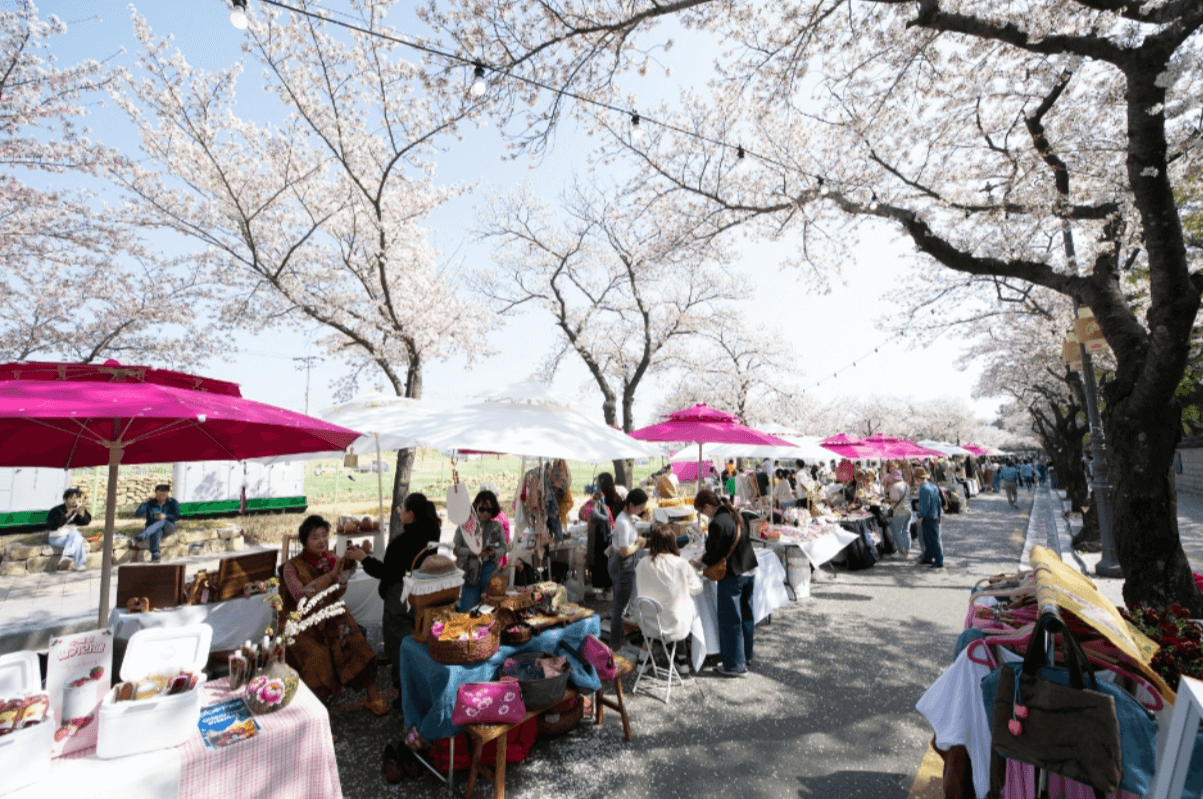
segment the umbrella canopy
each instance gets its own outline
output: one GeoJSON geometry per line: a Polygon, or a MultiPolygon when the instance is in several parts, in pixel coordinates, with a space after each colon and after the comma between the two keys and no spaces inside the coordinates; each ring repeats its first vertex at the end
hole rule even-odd
{"type": "Polygon", "coordinates": [[[535,457],[572,459],[598,463],[619,459],[653,457],[663,455],[659,448],[649,445],[563,405],[536,401],[486,400],[461,407],[431,413],[415,436],[424,444],[438,449],[509,454],[535,457]]]}
{"type": "Polygon", "coordinates": [[[705,474],[702,465],[704,443],[730,443],[748,445],[765,445],[777,447],[792,447],[791,442],[753,429],[740,424],[735,416],[702,404],[698,405],[669,414],[665,421],[631,432],[631,437],[649,441],[690,442],[698,444],[697,471],[699,489],[701,485],[700,476],[705,474]]]}
{"type": "Polygon", "coordinates": [[[694,443],[731,443],[785,447],[793,446],[790,442],[745,426],[739,423],[736,416],[709,407],[704,404],[699,404],[689,408],[669,414],[663,422],[633,431],[631,437],[649,441],[689,442],[694,443]]]}
{"type": "Polygon", "coordinates": [[[938,452],[945,456],[962,455],[971,455],[972,453],[962,447],[946,442],[942,442],[926,440],[918,442],[919,445],[938,452]]]}
{"type": "Polygon", "coordinates": [[[880,459],[889,456],[883,455],[883,448],[879,445],[866,443],[862,440],[849,438],[845,433],[822,441],[820,446],[848,460],[857,460],[880,459]]]}
{"type": "Polygon", "coordinates": [[[206,460],[240,460],[290,452],[342,449],[359,436],[356,432],[300,414],[242,398],[236,384],[181,373],[108,361],[102,365],[37,363],[0,365],[0,466],[44,466],[64,469],[109,464],[99,624],[107,623],[118,466],[122,463],[153,463],[206,460]]]}
{"type": "Polygon", "coordinates": [[[916,443],[908,440],[878,433],[867,437],[863,441],[864,443],[882,447],[884,453],[883,458],[903,458],[940,456],[940,452],[923,447],[916,443]]]}
{"type": "Polygon", "coordinates": [[[974,444],[967,443],[961,447],[976,456],[994,456],[1003,454],[1001,450],[974,444]]]}

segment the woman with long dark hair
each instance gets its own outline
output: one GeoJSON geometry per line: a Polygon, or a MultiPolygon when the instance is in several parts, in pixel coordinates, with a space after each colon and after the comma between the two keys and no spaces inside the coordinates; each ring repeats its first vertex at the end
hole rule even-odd
{"type": "Polygon", "coordinates": [[[717,608],[720,650],[722,662],[716,671],[723,676],[744,677],[753,658],[754,620],[752,598],[757,560],[742,518],[736,508],[725,498],[719,498],[712,490],[704,489],[695,496],[694,509],[710,519],[704,551],[700,561],[704,569],[726,560],[726,576],[717,582],[718,603],[717,608]]]}
{"type": "Polygon", "coordinates": [[[398,664],[399,652],[402,639],[413,633],[414,617],[412,610],[401,599],[404,578],[415,564],[415,560],[430,543],[439,541],[441,533],[441,521],[434,505],[424,494],[415,492],[407,495],[403,503],[401,514],[402,532],[390,540],[383,561],[371,556],[363,557],[360,562],[367,574],[379,580],[378,593],[384,600],[382,623],[385,650],[390,660],[393,686],[400,687],[398,664]]]}
{"type": "Polygon", "coordinates": [[[597,490],[593,497],[585,503],[580,512],[580,519],[588,523],[587,564],[591,572],[591,583],[594,589],[601,591],[610,589],[613,585],[608,568],[608,559],[604,551],[610,546],[615,516],[621,509],[623,504],[617,492],[613,475],[608,472],[602,472],[597,475],[597,490]]]}

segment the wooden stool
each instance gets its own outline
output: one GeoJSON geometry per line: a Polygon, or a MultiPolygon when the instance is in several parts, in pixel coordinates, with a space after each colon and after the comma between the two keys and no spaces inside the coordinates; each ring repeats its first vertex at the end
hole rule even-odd
{"type": "Polygon", "coordinates": [[[493,781],[495,799],[505,799],[505,783],[506,753],[509,731],[545,712],[550,708],[569,698],[579,697],[578,691],[570,687],[563,698],[551,706],[529,710],[521,722],[510,724],[476,724],[464,726],[465,731],[472,744],[472,755],[471,766],[464,794],[466,798],[473,795],[478,774],[493,781]],[[491,767],[481,762],[483,750],[486,744],[493,740],[497,742],[496,749],[497,755],[495,765],[491,767]]]}
{"type": "Polygon", "coordinates": [[[615,699],[609,699],[604,694],[604,684],[596,693],[595,699],[596,713],[596,724],[601,725],[604,721],[604,708],[608,707],[618,712],[622,720],[626,741],[631,742],[632,734],[628,714],[625,708],[624,694],[621,679],[634,669],[634,664],[626,658],[619,655],[615,655],[616,676],[613,678],[615,699]]]}

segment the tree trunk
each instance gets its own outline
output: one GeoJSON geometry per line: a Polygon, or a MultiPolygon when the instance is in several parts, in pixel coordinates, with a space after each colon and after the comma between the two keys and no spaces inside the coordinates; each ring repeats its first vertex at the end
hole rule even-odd
{"type": "MultiPolygon", "coordinates": [[[[625,486],[629,489],[634,488],[634,460],[613,460],[616,484],[625,486]]],[[[621,429],[628,434],[634,429],[633,420],[633,403],[634,397],[633,386],[629,386],[624,389],[622,403],[623,419],[621,429]]]]}
{"type": "MultiPolygon", "coordinates": [[[[399,449],[394,476],[392,502],[390,513],[389,534],[391,538],[401,533],[402,525],[400,517],[404,502],[409,492],[413,466],[416,454],[416,449],[399,449]]],[[[416,354],[411,352],[411,358],[407,370],[404,396],[415,399],[420,399],[423,385],[420,359],[416,354]]],[[[379,555],[383,559],[383,552],[379,555]]]]}
{"type": "Polygon", "coordinates": [[[1191,568],[1182,549],[1177,521],[1176,490],[1172,468],[1174,454],[1181,435],[1180,408],[1172,399],[1162,414],[1142,414],[1140,418],[1110,412],[1106,420],[1109,471],[1113,485],[1111,495],[1114,518],[1114,534],[1117,556],[1126,578],[1123,590],[1124,600],[1129,607],[1139,603],[1163,607],[1177,602],[1187,607],[1195,619],[1203,615],[1203,597],[1193,579],[1191,568]]]}

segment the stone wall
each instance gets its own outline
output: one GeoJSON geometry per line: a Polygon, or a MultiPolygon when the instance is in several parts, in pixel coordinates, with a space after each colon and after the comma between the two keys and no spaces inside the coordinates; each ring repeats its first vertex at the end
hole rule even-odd
{"type": "MultiPolygon", "coordinates": [[[[229,525],[218,528],[204,529],[181,529],[163,539],[161,543],[161,556],[163,561],[189,556],[223,552],[235,552],[244,549],[245,541],[242,528],[229,525]]],[[[31,544],[15,543],[7,546],[0,561],[0,576],[11,576],[42,572],[54,572],[60,567],[61,549],[47,544],[31,544]]],[[[114,555],[118,564],[134,562],[148,562],[150,558],[146,542],[135,542],[118,533],[114,539],[114,555]]],[[[90,569],[100,568],[103,557],[103,541],[99,540],[89,544],[87,564],[90,569]]],[[[68,562],[63,568],[71,567],[68,562]]]]}
{"type": "Polygon", "coordinates": [[[1179,447],[1178,452],[1182,465],[1182,472],[1175,475],[1178,493],[1198,498],[1203,498],[1203,439],[1185,439],[1179,447]]]}
{"type": "MultiPolygon", "coordinates": [[[[119,473],[117,484],[117,499],[116,506],[118,514],[131,515],[138,505],[154,496],[154,487],[159,484],[171,484],[170,474],[157,474],[119,473]]],[[[105,511],[107,484],[107,475],[102,474],[98,483],[94,478],[86,473],[75,472],[72,476],[72,484],[83,492],[82,506],[92,510],[92,488],[97,487],[97,499],[94,515],[102,516],[105,511]]]]}

